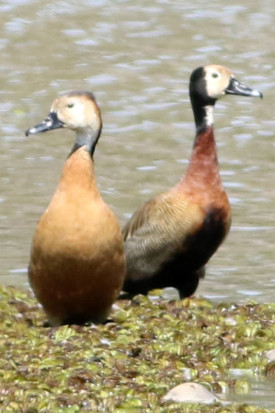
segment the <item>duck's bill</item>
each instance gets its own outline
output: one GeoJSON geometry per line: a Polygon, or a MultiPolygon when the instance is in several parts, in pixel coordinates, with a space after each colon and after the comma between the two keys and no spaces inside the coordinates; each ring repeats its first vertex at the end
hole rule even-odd
{"type": "Polygon", "coordinates": [[[65,125],[64,124],[63,122],[59,120],[55,112],[50,112],[48,116],[40,123],[28,129],[25,133],[26,136],[29,136],[31,134],[37,134],[43,132],[44,132],[55,129],[61,128],[65,125]]]}
{"type": "Polygon", "coordinates": [[[226,94],[239,95],[245,96],[258,97],[263,98],[263,94],[259,91],[248,87],[234,78],[231,78],[229,85],[225,91],[226,94]]]}

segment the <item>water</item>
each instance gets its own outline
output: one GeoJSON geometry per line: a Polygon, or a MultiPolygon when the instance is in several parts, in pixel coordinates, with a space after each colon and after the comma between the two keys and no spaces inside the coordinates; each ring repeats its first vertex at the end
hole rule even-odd
{"type": "Polygon", "coordinates": [[[229,97],[218,103],[215,113],[215,123],[221,173],[233,208],[233,225],[228,239],[209,263],[207,275],[197,292],[217,301],[224,300],[245,301],[250,298],[260,302],[273,300],[275,282],[274,267],[274,211],[275,191],[273,186],[275,149],[273,135],[274,123],[273,105],[274,67],[275,59],[273,47],[275,13],[272,0],[257,2],[243,1],[241,5],[215,1],[210,4],[202,0],[186,1],[155,1],[149,5],[146,1],[102,1],[52,1],[42,4],[38,1],[18,1],[0,5],[1,37],[0,146],[0,196],[1,256],[0,283],[28,286],[26,272],[31,240],[35,224],[49,201],[59,178],[62,165],[73,143],[72,133],[59,131],[28,138],[24,138],[24,130],[41,120],[48,112],[51,102],[59,92],[72,89],[86,89],[94,91],[102,110],[104,130],[95,154],[97,180],[104,198],[113,207],[122,225],[137,207],[149,198],[173,186],[185,170],[190,153],[194,134],[193,118],[188,98],[188,81],[191,71],[199,65],[212,62],[228,65],[240,80],[264,92],[264,100],[233,97],[229,97]]]}
{"type": "Polygon", "coordinates": [[[275,14],[271,0],[252,4],[247,0],[241,6],[195,0],[191,5],[186,1],[156,1],[148,6],[147,2],[120,1],[115,4],[109,1],[85,2],[65,1],[41,3],[37,1],[16,1],[0,6],[1,32],[1,88],[0,97],[1,137],[0,172],[1,194],[0,198],[1,256],[0,282],[7,284],[27,285],[26,270],[32,234],[37,220],[49,201],[57,183],[62,165],[73,142],[73,136],[68,132],[55,132],[28,138],[24,138],[24,130],[42,119],[48,112],[51,101],[61,91],[73,89],[86,89],[94,91],[102,110],[104,130],[96,152],[96,170],[98,183],[105,200],[113,207],[122,225],[137,207],[149,198],[173,186],[184,172],[191,149],[194,133],[193,120],[187,93],[190,72],[198,65],[215,62],[229,66],[242,81],[264,92],[264,100],[228,97],[216,106],[215,123],[221,171],[233,208],[233,226],[228,239],[209,264],[206,279],[201,283],[198,292],[214,300],[244,301],[250,298],[260,301],[272,301],[275,282],[273,257],[275,216],[273,210],[275,194],[272,183],[275,167],[273,163],[275,152],[273,139],[274,117],[272,108],[274,77],[273,35],[275,14]]]}
{"type": "MultiPolygon", "coordinates": [[[[46,117],[52,100],[63,90],[86,89],[94,92],[101,107],[104,125],[103,133],[95,154],[97,181],[104,198],[113,208],[123,225],[136,208],[151,197],[173,186],[184,172],[190,155],[194,134],[193,119],[188,97],[188,82],[191,71],[196,67],[208,63],[217,63],[229,66],[240,80],[264,92],[264,100],[229,96],[217,104],[215,115],[215,126],[221,172],[232,205],[233,223],[229,237],[209,263],[206,277],[201,283],[197,292],[215,301],[245,302],[250,299],[259,302],[274,301],[275,273],[274,251],[275,199],[274,175],[275,171],[274,108],[275,58],[274,49],[275,13],[273,0],[245,0],[228,5],[226,0],[207,2],[203,0],[186,1],[158,1],[132,0],[62,1],[15,0],[0,4],[0,49],[1,53],[0,126],[0,246],[1,254],[0,283],[27,287],[27,267],[31,239],[37,220],[47,205],[57,184],[63,163],[73,144],[73,135],[69,132],[57,131],[38,136],[24,137],[24,131],[46,117]]],[[[263,399],[273,393],[265,387],[265,393],[258,397],[263,399]]]]}
{"type": "MultiPolygon", "coordinates": [[[[239,378],[249,382],[250,384],[250,388],[246,394],[237,394],[233,390],[228,394],[220,398],[226,403],[237,403],[257,406],[261,405],[261,407],[268,409],[273,412],[275,407],[274,390],[274,381],[272,378],[256,377],[248,373],[247,375],[240,375],[239,378]]],[[[233,377],[237,378],[238,374],[236,375],[232,374],[232,378],[233,377]]]]}

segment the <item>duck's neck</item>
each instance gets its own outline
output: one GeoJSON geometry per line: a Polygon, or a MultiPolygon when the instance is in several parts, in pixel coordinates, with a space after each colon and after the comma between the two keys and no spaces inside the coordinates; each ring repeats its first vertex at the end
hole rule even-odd
{"type": "Polygon", "coordinates": [[[73,152],[68,158],[65,163],[63,168],[61,178],[59,184],[59,189],[64,191],[67,193],[72,193],[73,197],[77,197],[76,193],[77,194],[81,193],[81,191],[90,191],[92,190],[94,195],[98,196],[98,191],[95,178],[94,171],[94,165],[93,160],[90,154],[85,147],[80,147],[73,152]]]}
{"type": "Polygon", "coordinates": [[[201,106],[194,111],[195,122],[196,126],[196,134],[192,152],[188,168],[185,176],[181,179],[180,184],[189,187],[197,186],[201,188],[204,186],[209,187],[213,184],[217,186],[222,185],[220,177],[216,146],[213,127],[213,105],[209,105],[207,106],[201,106]]]}
{"type": "Polygon", "coordinates": [[[213,115],[214,105],[196,106],[193,105],[193,109],[196,128],[196,137],[199,136],[200,132],[202,132],[208,128],[213,128],[213,115]]]}
{"type": "Polygon", "coordinates": [[[77,150],[81,147],[84,147],[90,154],[93,159],[93,157],[94,151],[99,138],[101,133],[101,125],[100,128],[95,130],[91,129],[93,128],[88,128],[76,130],[76,140],[74,145],[69,155],[70,156],[77,150]]]}

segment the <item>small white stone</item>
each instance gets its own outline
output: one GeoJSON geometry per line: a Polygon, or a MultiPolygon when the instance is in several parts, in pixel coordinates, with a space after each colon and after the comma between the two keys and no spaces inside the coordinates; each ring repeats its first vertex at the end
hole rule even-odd
{"type": "Polygon", "coordinates": [[[237,321],[232,317],[226,317],[225,320],[224,319],[226,325],[231,326],[235,326],[237,323],[237,321]]]}
{"type": "Polygon", "coordinates": [[[269,361],[275,361],[275,349],[273,349],[269,350],[266,354],[266,358],[267,357],[269,361]]]}
{"type": "Polygon", "coordinates": [[[163,401],[171,401],[187,403],[197,403],[210,404],[220,400],[212,393],[203,386],[197,383],[190,382],[184,383],[177,386],[172,389],[164,396],[163,401]]]}

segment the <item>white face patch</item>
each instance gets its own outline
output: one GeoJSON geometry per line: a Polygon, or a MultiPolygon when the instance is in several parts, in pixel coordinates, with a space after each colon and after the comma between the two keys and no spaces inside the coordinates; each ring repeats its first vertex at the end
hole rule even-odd
{"type": "Polygon", "coordinates": [[[225,95],[225,91],[229,84],[230,80],[231,72],[227,69],[219,66],[211,65],[205,67],[206,73],[205,79],[206,81],[206,87],[208,96],[212,98],[217,99],[225,95]]]}
{"type": "Polygon", "coordinates": [[[67,104],[66,109],[66,122],[69,126],[73,126],[77,128],[86,126],[87,120],[85,116],[85,107],[84,103],[80,100],[73,100],[67,104]]]}
{"type": "Polygon", "coordinates": [[[93,129],[98,129],[100,126],[100,116],[96,108],[96,105],[85,99],[71,97],[71,98],[66,100],[65,104],[61,105],[58,111],[58,116],[64,123],[66,127],[73,130],[86,129],[88,128],[93,129]]]}

